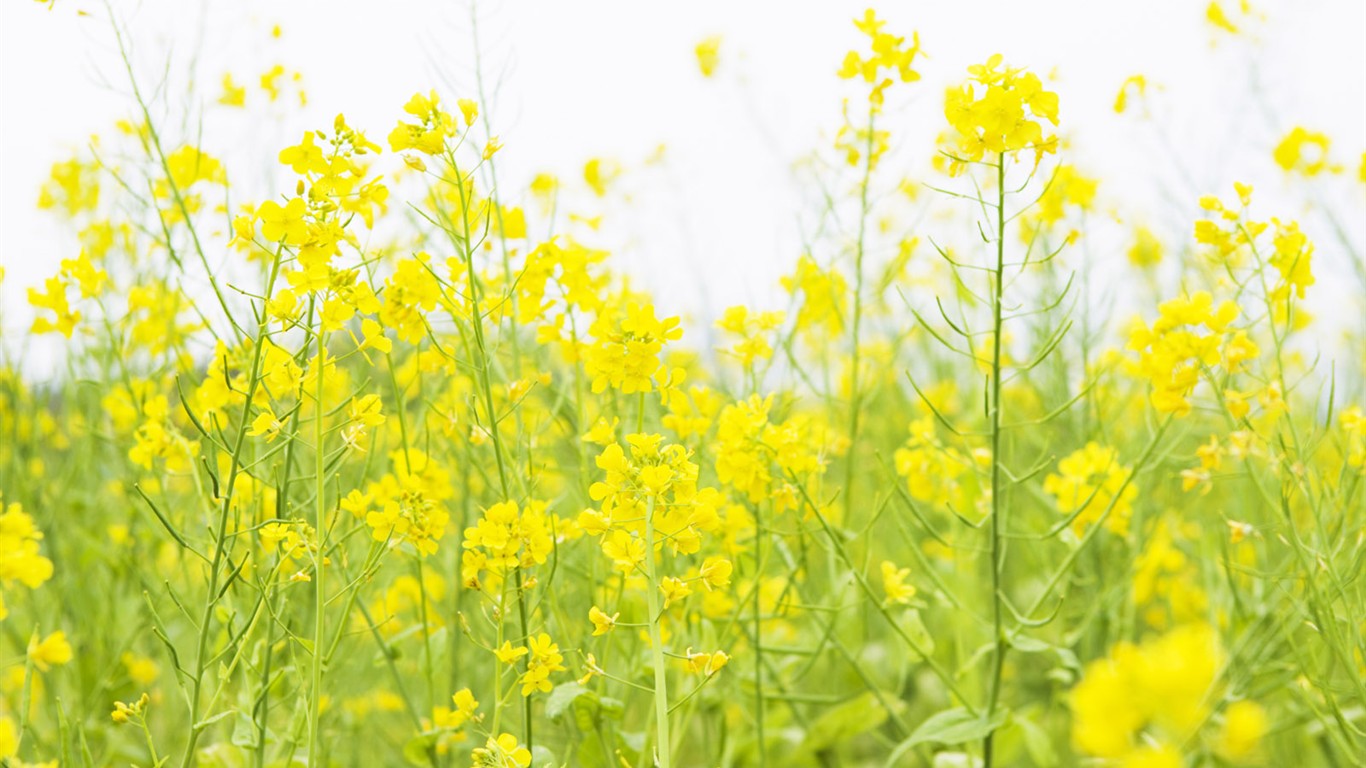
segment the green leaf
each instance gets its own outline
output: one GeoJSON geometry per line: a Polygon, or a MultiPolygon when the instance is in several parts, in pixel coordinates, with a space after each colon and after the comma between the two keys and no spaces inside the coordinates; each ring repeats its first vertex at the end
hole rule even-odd
{"type": "Polygon", "coordinates": [[[990,720],[979,714],[974,714],[965,708],[958,707],[935,714],[927,719],[905,740],[901,742],[891,754],[885,763],[888,767],[899,765],[899,760],[912,749],[918,745],[931,742],[950,746],[983,739],[1002,725],[1008,716],[1008,710],[998,709],[990,720]]]}
{"type": "Polygon", "coordinates": [[[531,749],[532,757],[531,764],[532,768],[554,768],[557,764],[554,754],[547,748],[541,745],[536,745],[531,749]]]}
{"type": "Polygon", "coordinates": [[[238,714],[236,710],[229,709],[201,720],[193,726],[194,730],[201,731],[218,722],[228,717],[238,714]]]}
{"type": "Polygon", "coordinates": [[[421,766],[430,766],[430,756],[433,752],[440,733],[433,731],[428,731],[419,734],[408,740],[403,747],[402,753],[405,759],[411,764],[421,766]]]}
{"type": "Polygon", "coordinates": [[[630,764],[638,761],[640,754],[644,751],[646,742],[646,732],[631,732],[623,731],[617,734],[621,743],[618,748],[630,764]]]}
{"type": "Polygon", "coordinates": [[[555,687],[547,698],[544,713],[546,717],[552,720],[559,720],[561,716],[582,699],[595,711],[598,705],[598,695],[576,682],[568,682],[555,687]]]}
{"type": "Polygon", "coordinates": [[[610,763],[603,751],[602,741],[597,736],[589,736],[579,745],[575,756],[576,764],[582,768],[609,768],[610,763]]]}
{"type": "Polygon", "coordinates": [[[240,747],[254,749],[260,746],[260,735],[255,721],[245,712],[237,711],[231,743],[240,747]]]}
{"type": "Polygon", "coordinates": [[[619,720],[624,716],[625,708],[624,702],[618,699],[610,697],[603,697],[598,700],[603,714],[615,720],[619,720]]]}
{"type": "Polygon", "coordinates": [[[813,754],[881,726],[889,715],[873,692],[865,692],[859,696],[833,707],[822,715],[811,725],[801,746],[803,752],[813,754]]]}
{"type": "Polygon", "coordinates": [[[900,624],[902,628],[907,634],[925,654],[933,654],[935,647],[935,640],[928,630],[923,621],[919,610],[909,609],[902,613],[900,624]]]}
{"type": "Polygon", "coordinates": [[[1012,647],[1024,653],[1040,653],[1050,651],[1054,646],[1044,641],[1022,634],[1017,634],[1009,638],[1009,642],[1012,647]]]}
{"type": "Polygon", "coordinates": [[[1035,764],[1039,768],[1051,768],[1059,764],[1059,759],[1055,748],[1049,736],[1044,729],[1030,719],[1017,716],[1012,719],[1012,725],[1018,727],[1021,732],[1026,750],[1035,764]]]}

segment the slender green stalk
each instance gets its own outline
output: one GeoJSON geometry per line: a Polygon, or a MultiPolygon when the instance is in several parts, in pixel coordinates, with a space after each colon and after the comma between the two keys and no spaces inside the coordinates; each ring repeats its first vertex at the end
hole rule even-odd
{"type": "Polygon", "coordinates": [[[315,532],[317,544],[314,554],[314,629],[311,670],[310,710],[308,720],[309,766],[322,766],[320,729],[323,653],[326,626],[325,617],[325,581],[323,564],[326,542],[325,468],[324,463],[325,417],[324,400],[326,337],[320,321],[317,339],[315,425],[315,532]]]}
{"type": "MultiPolygon", "coordinates": [[[[482,294],[474,264],[474,248],[467,209],[470,202],[467,198],[463,178],[453,152],[447,151],[447,158],[456,179],[462,209],[464,258],[472,313],[471,324],[480,358],[478,369],[490,437],[495,455],[503,500],[511,500],[511,494],[499,424],[491,387],[492,358],[486,342],[480,305],[482,294]]],[[[522,572],[516,568],[515,573],[519,616],[523,641],[529,638],[529,620],[522,572]]],[[[534,746],[533,704],[530,695],[523,698],[524,720],[524,740],[528,748],[534,746]]],[[[530,661],[529,657],[524,661],[523,672],[529,669],[530,661]]]]}
{"type": "Polygon", "coordinates": [[[764,532],[762,520],[761,505],[755,505],[755,587],[753,591],[753,621],[755,666],[754,670],[755,704],[755,717],[760,766],[767,766],[767,759],[764,718],[763,657],[761,602],[763,569],[762,546],[764,532]]]}
{"type": "MultiPolygon", "coordinates": [[[[215,549],[210,568],[209,582],[199,626],[190,710],[191,729],[181,761],[181,767],[186,768],[194,763],[195,748],[201,730],[201,695],[204,672],[208,663],[209,632],[214,607],[217,603],[222,562],[227,555],[227,527],[237,476],[242,466],[241,457],[250,423],[249,410],[261,381],[261,365],[269,315],[263,304],[260,312],[246,396],[244,400],[244,412],[239,424],[226,485],[214,535],[215,549]]],[[[273,260],[270,275],[267,281],[267,296],[271,293],[279,272],[281,251],[277,250],[273,260]]]]}
{"type": "MultiPolygon", "coordinates": [[[[988,697],[983,716],[990,723],[998,705],[1005,655],[1008,648],[1002,613],[1001,573],[1003,568],[1002,507],[1002,464],[1000,451],[1002,427],[1001,393],[1002,389],[1002,340],[1004,272],[1005,200],[1005,156],[1003,152],[997,156],[997,204],[996,263],[993,276],[994,288],[991,298],[993,321],[993,352],[990,382],[991,481],[990,556],[994,650],[988,684],[988,697]]],[[[990,768],[993,762],[994,731],[986,734],[983,744],[983,768],[990,768]]]]}
{"type": "Polygon", "coordinates": [[[654,698],[656,712],[658,767],[671,768],[671,742],[669,734],[669,716],[666,663],[659,623],[661,617],[655,564],[653,519],[655,503],[655,496],[649,496],[645,521],[645,560],[648,583],[646,588],[650,638],[655,681],[654,698]]]}
{"type": "Polygon", "coordinates": [[[844,497],[847,520],[852,520],[854,512],[855,464],[855,453],[860,425],[861,406],[860,377],[861,359],[860,340],[863,309],[862,298],[863,293],[866,228],[869,211],[869,189],[873,166],[875,108],[870,104],[866,145],[864,149],[864,167],[860,187],[860,212],[855,250],[854,303],[851,331],[851,357],[848,428],[848,446],[845,464],[844,497]]]}

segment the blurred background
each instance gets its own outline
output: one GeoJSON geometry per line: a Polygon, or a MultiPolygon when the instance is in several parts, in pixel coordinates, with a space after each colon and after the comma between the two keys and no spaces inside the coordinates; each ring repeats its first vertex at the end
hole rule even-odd
{"type": "MultiPolygon", "coordinates": [[[[227,162],[236,202],[277,194],[274,154],[309,128],[328,125],[338,111],[381,144],[412,92],[435,88],[447,98],[479,99],[505,149],[498,155],[500,180],[514,203],[534,174],[545,170],[582,185],[582,165],[595,156],[619,164],[624,174],[598,209],[605,216],[599,244],[615,252],[617,263],[654,291],[664,312],[707,319],[732,303],[772,306],[784,275],[810,241],[813,208],[845,100],[858,89],[835,75],[845,51],[863,43],[851,22],[866,2],[637,2],[518,0],[496,3],[330,0],[199,2],[185,0],[4,2],[0,12],[0,262],[7,272],[0,294],[6,333],[25,328],[31,318],[23,293],[77,253],[76,237],[34,203],[53,163],[71,156],[135,109],[111,19],[120,27],[137,80],[185,139],[227,162]],[[704,78],[694,48],[712,35],[720,38],[715,72],[704,78]],[[219,104],[225,74],[247,90],[245,110],[219,104]],[[258,81],[278,64],[281,96],[270,103],[258,81]]],[[[1086,259],[1122,259],[1128,225],[1141,220],[1177,238],[1188,232],[1200,193],[1231,197],[1233,180],[1257,184],[1256,215],[1295,214],[1306,202],[1298,189],[1292,196],[1270,152],[1294,125],[1327,133],[1345,173],[1318,183],[1314,191],[1342,213],[1353,242],[1366,243],[1366,198],[1356,174],[1366,142],[1366,4],[1358,0],[1264,0],[1232,17],[1239,34],[1216,29],[1197,0],[1122,3],[1087,0],[967,0],[953,3],[884,2],[877,9],[894,34],[921,34],[924,79],[889,109],[883,125],[894,132],[890,175],[928,181],[946,86],[962,80],[966,67],[1001,51],[1009,62],[1050,76],[1060,96],[1064,159],[1101,181],[1097,208],[1116,226],[1087,228],[1086,259]],[[1125,79],[1137,73],[1149,82],[1148,114],[1114,112],[1115,97],[1125,79]]],[[[1356,283],[1320,278],[1317,312],[1352,312],[1356,283]]],[[[1323,255],[1332,245],[1318,222],[1304,222],[1323,255]]]]}

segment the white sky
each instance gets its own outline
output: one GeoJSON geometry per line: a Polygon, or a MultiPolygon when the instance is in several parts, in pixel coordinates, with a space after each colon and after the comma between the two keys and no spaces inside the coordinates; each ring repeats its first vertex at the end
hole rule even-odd
{"type": "MultiPolygon", "coordinates": [[[[629,182],[633,208],[605,223],[621,247],[621,261],[657,293],[669,312],[710,314],[733,302],[771,300],[775,283],[800,254],[799,221],[808,198],[791,165],[815,148],[827,146],[839,124],[841,99],[853,92],[833,75],[845,51],[864,42],[851,24],[867,2],[817,2],[509,0],[481,5],[479,27],[487,79],[498,84],[492,120],[506,147],[499,157],[505,186],[524,184],[539,169],[574,177],[589,156],[614,157],[632,171],[662,143],[672,161],[629,182]],[[692,46],[709,33],[724,37],[718,77],[705,81],[698,72],[692,46]]],[[[885,2],[876,6],[893,33],[919,32],[928,58],[889,121],[911,174],[923,174],[942,122],[942,89],[994,51],[1043,74],[1056,70],[1068,160],[1102,178],[1102,197],[1128,217],[1167,218],[1172,233],[1187,233],[1197,191],[1229,195],[1233,179],[1257,182],[1261,215],[1272,215],[1284,185],[1269,154],[1281,134],[1297,123],[1332,135],[1338,159],[1354,170],[1366,145],[1366,4],[1359,0],[1261,0],[1269,21],[1257,28],[1258,44],[1214,40],[1198,0],[959,0],[952,2],[885,2]],[[1165,89],[1157,97],[1162,122],[1196,189],[1190,192],[1149,128],[1111,111],[1115,93],[1125,77],[1140,72],[1165,89]],[[1271,110],[1262,110],[1252,97],[1254,76],[1271,110]]],[[[217,2],[182,0],[111,1],[130,32],[140,79],[153,84],[168,59],[181,77],[192,54],[202,83],[205,151],[227,159],[233,180],[257,200],[273,193],[265,169],[277,150],[340,112],[381,143],[413,91],[436,87],[449,97],[475,95],[468,2],[320,0],[217,2]],[[227,70],[248,85],[275,62],[302,72],[310,103],[304,111],[243,113],[215,106],[219,79],[227,70]],[[276,22],[284,28],[279,41],[268,34],[276,22]]],[[[128,90],[103,6],[92,0],[59,0],[52,12],[36,2],[0,2],[0,261],[8,270],[0,301],[9,331],[29,317],[22,293],[75,253],[74,238],[32,205],[50,166],[130,112],[128,90]]],[[[1344,182],[1323,189],[1347,216],[1358,246],[1366,242],[1364,197],[1344,182]]],[[[1324,253],[1328,235],[1310,230],[1324,253]]]]}

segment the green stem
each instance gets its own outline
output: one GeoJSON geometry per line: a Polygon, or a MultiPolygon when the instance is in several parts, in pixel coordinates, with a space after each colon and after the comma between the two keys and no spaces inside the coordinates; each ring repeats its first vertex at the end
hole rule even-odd
{"type": "Polygon", "coordinates": [[[861,410],[860,373],[861,362],[860,341],[861,330],[866,226],[869,210],[869,189],[873,165],[875,107],[870,105],[868,120],[868,131],[864,155],[865,165],[860,187],[860,213],[855,251],[854,304],[851,328],[851,356],[848,434],[848,446],[845,458],[844,498],[847,520],[852,520],[854,515],[855,457],[861,410]]]}
{"type": "Polygon", "coordinates": [[[670,752],[671,744],[669,732],[667,682],[667,672],[659,622],[661,615],[655,565],[653,516],[655,500],[652,495],[648,501],[645,523],[645,559],[648,584],[646,588],[649,617],[649,631],[655,679],[654,698],[656,712],[658,767],[671,768],[670,752]]]}
{"type": "MultiPolygon", "coordinates": [[[[250,422],[250,407],[261,381],[262,352],[267,332],[269,316],[264,302],[260,311],[246,396],[243,402],[243,414],[240,420],[214,537],[215,548],[210,570],[209,581],[196,644],[196,659],[192,693],[190,697],[190,730],[180,764],[182,768],[187,768],[194,763],[195,749],[201,730],[201,694],[204,674],[208,661],[207,655],[211,620],[218,597],[222,563],[228,553],[227,525],[238,474],[242,466],[241,458],[250,422]]],[[[281,250],[277,249],[266,285],[266,295],[270,296],[279,273],[281,250]]]]}
{"type": "Polygon", "coordinates": [[[309,740],[309,766],[322,766],[321,754],[322,744],[319,731],[321,710],[323,649],[325,641],[325,598],[323,561],[326,548],[326,534],[324,423],[325,419],[324,400],[325,368],[325,335],[320,322],[317,338],[315,425],[315,534],[318,543],[314,555],[314,585],[315,609],[311,672],[311,689],[308,736],[309,740]]]}
{"type": "MultiPolygon", "coordinates": [[[[1001,430],[1001,359],[1003,312],[1004,236],[1006,219],[1004,209],[1005,187],[1004,153],[998,155],[997,170],[997,216],[996,261],[992,299],[993,327],[993,348],[990,409],[991,429],[991,515],[990,523],[991,549],[990,559],[992,588],[994,651],[984,718],[990,723],[999,701],[1005,655],[1008,647],[1003,625],[1001,583],[1001,574],[1003,562],[1003,541],[1001,535],[1002,466],[1000,452],[1001,430]]],[[[994,731],[984,737],[983,750],[983,768],[992,768],[994,731]]]]}
{"type": "Polygon", "coordinates": [[[760,599],[762,592],[762,574],[763,570],[762,545],[764,534],[762,524],[761,505],[755,505],[755,583],[753,607],[754,618],[755,686],[755,714],[760,766],[766,766],[767,760],[764,727],[764,695],[762,669],[763,659],[761,608],[760,599]]]}

